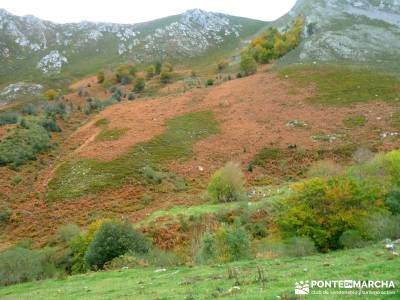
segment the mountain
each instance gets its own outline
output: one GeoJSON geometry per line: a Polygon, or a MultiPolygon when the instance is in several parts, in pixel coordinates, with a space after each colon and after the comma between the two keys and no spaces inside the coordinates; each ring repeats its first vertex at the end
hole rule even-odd
{"type": "Polygon", "coordinates": [[[367,62],[371,64],[390,66],[400,58],[400,0],[360,0],[356,1],[346,0],[299,0],[291,11],[274,23],[280,27],[285,27],[291,19],[300,14],[304,14],[305,20],[304,38],[301,45],[281,61],[287,64],[297,62],[312,62],[316,61],[329,62],[353,62],[360,63],[367,62]]]}
{"type": "Polygon", "coordinates": [[[60,24],[42,20],[32,16],[19,17],[11,14],[4,9],[0,9],[0,83],[13,83],[17,80],[31,80],[40,81],[44,78],[66,78],[86,75],[107,65],[129,60],[139,64],[156,60],[186,61],[195,59],[216,53],[225,53],[233,50],[239,46],[241,41],[247,38],[255,33],[266,24],[265,22],[204,11],[197,9],[187,11],[180,15],[172,16],[145,23],[135,24],[93,23],[87,22],[60,24]]]}

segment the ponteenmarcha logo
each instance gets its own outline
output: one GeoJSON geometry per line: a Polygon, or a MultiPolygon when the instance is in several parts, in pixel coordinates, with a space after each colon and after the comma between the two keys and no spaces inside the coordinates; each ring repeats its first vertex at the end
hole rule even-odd
{"type": "Polygon", "coordinates": [[[395,282],[392,280],[307,280],[303,281],[295,282],[295,295],[302,295],[317,294],[326,295],[330,294],[341,295],[347,294],[348,295],[395,295],[398,291],[394,288],[396,288],[395,282]]]}

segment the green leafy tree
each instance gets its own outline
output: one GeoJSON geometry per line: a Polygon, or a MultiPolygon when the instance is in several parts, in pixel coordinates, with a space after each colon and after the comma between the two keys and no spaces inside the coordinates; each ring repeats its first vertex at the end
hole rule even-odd
{"type": "Polygon", "coordinates": [[[150,79],[154,77],[156,73],[156,69],[154,65],[149,65],[146,70],[146,76],[149,80],[150,79]]]}

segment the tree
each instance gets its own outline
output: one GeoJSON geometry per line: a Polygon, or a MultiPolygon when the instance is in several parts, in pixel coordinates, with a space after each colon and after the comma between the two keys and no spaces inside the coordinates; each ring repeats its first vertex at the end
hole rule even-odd
{"type": "Polygon", "coordinates": [[[158,60],[155,64],[155,74],[159,75],[161,73],[162,63],[159,61],[158,60]]]}
{"type": "Polygon", "coordinates": [[[135,253],[142,254],[147,253],[150,248],[150,242],[140,233],[135,231],[129,223],[119,223],[110,221],[103,224],[101,226],[95,234],[93,239],[85,255],[85,263],[92,268],[103,268],[105,263],[130,251],[135,253]]]}
{"type": "Polygon", "coordinates": [[[240,67],[241,71],[246,75],[248,75],[256,73],[257,69],[257,64],[255,60],[248,52],[244,52],[241,56],[240,67]]]}
{"type": "Polygon", "coordinates": [[[105,75],[104,71],[98,71],[97,74],[97,81],[100,85],[101,84],[103,83],[105,79],[105,75]]]}
{"type": "Polygon", "coordinates": [[[217,202],[229,202],[241,200],[243,197],[243,188],[244,184],[243,173],[238,165],[231,162],[229,162],[222,168],[216,172],[214,174],[211,178],[207,189],[209,197],[213,200],[217,202]]]}

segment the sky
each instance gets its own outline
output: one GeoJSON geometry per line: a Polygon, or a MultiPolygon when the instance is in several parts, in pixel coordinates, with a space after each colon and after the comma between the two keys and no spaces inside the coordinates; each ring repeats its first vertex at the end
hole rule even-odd
{"type": "Polygon", "coordinates": [[[198,8],[209,11],[218,12],[267,21],[271,21],[276,19],[288,12],[295,5],[296,0],[157,0],[59,0],[0,0],[0,7],[5,9],[12,13],[20,16],[29,14],[47,20],[60,23],[71,22],[90,21],[99,22],[134,23],[148,21],[167,16],[181,13],[189,9],[198,8]]]}

